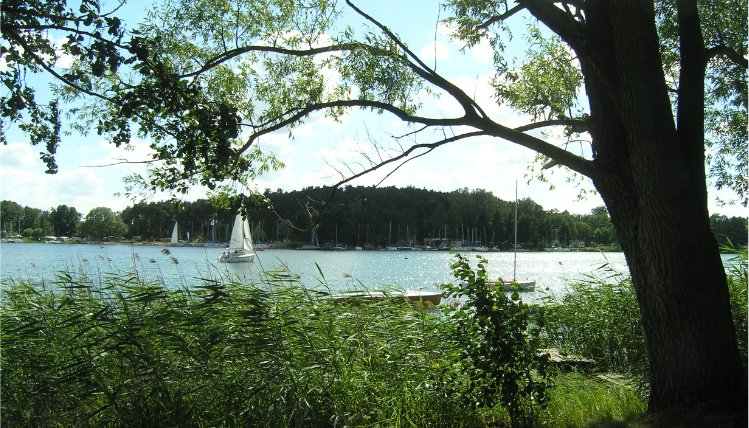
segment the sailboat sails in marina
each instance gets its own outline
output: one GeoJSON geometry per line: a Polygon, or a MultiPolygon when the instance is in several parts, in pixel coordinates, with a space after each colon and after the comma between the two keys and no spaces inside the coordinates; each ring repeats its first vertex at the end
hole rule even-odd
{"type": "Polygon", "coordinates": [[[243,220],[241,215],[236,215],[228,250],[219,257],[218,261],[225,263],[235,263],[252,262],[255,255],[253,247],[249,223],[246,219],[243,220]]]}

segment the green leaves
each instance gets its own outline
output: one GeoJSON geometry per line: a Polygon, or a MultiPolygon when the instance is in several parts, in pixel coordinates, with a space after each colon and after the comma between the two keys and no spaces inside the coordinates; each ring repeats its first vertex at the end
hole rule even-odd
{"type": "Polygon", "coordinates": [[[493,79],[492,84],[495,88],[497,100],[501,104],[506,103],[515,109],[531,116],[533,121],[579,117],[582,113],[578,95],[582,91],[583,77],[574,55],[558,36],[546,35],[535,25],[529,23],[527,37],[530,46],[527,52],[527,60],[516,69],[508,70],[493,79]]]}
{"type": "Polygon", "coordinates": [[[454,339],[461,350],[454,360],[471,379],[468,388],[467,405],[493,406],[497,402],[508,410],[513,426],[529,426],[538,416],[538,412],[544,408],[548,402],[547,389],[550,384],[550,374],[547,355],[539,355],[539,328],[532,323],[528,307],[521,302],[517,292],[512,293],[510,297],[504,292],[502,282],[494,283],[489,282],[486,273],[486,260],[478,256],[477,270],[473,270],[464,256],[456,254],[456,260],[451,267],[459,283],[442,285],[447,290],[446,297],[454,297],[463,300],[462,305],[456,308],[448,307],[443,310],[447,319],[454,325],[454,339]]]}

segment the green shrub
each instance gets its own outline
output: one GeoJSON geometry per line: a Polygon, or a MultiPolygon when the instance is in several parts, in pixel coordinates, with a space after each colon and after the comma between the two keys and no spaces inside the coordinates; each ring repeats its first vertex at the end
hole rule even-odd
{"type": "Polygon", "coordinates": [[[548,354],[539,355],[539,329],[530,320],[530,309],[522,303],[517,292],[513,292],[509,298],[501,282],[495,284],[488,281],[485,266],[487,261],[480,256],[476,273],[470,268],[468,259],[457,253],[456,260],[452,267],[454,275],[461,282],[442,286],[447,290],[447,297],[465,298],[464,304],[456,307],[445,307],[443,311],[447,322],[452,324],[453,341],[458,344],[451,358],[458,363],[469,379],[465,389],[467,403],[475,406],[490,407],[498,404],[507,409],[512,426],[531,426],[536,420],[539,413],[548,403],[547,389],[550,383],[550,372],[548,368],[548,354]]]}

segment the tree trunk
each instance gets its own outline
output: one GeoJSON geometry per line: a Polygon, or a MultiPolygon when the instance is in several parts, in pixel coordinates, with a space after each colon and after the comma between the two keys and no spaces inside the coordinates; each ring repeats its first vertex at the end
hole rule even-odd
{"type": "MultiPolygon", "coordinates": [[[[650,362],[651,380],[650,411],[681,409],[705,403],[736,406],[746,412],[746,378],[742,368],[731,315],[726,279],[716,240],[710,230],[704,164],[704,137],[692,125],[691,132],[677,131],[661,64],[652,2],[647,0],[590,1],[586,2],[586,21],[576,40],[568,40],[578,53],[590,102],[595,171],[591,177],[607,206],[627,259],[641,312],[650,362]]],[[[702,102],[693,86],[678,106],[681,118],[701,118],[702,102]]]]}
{"type": "MultiPolygon", "coordinates": [[[[639,237],[622,241],[636,291],[645,331],[651,372],[650,410],[657,411],[741,398],[743,373],[733,328],[725,275],[715,240],[710,231],[707,219],[699,212],[701,207],[696,203],[694,208],[680,209],[666,201],[653,200],[644,202],[637,213],[629,213],[630,220],[616,228],[625,232],[619,234],[639,237]]],[[[674,179],[674,183],[660,183],[665,187],[679,191],[682,186],[674,179]]],[[[686,196],[684,202],[693,198],[686,196]]],[[[616,212],[618,218],[624,213],[616,212]]]]}

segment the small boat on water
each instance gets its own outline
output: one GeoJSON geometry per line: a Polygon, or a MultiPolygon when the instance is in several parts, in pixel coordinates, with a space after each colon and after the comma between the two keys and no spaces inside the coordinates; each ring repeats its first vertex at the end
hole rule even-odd
{"type": "Polygon", "coordinates": [[[297,248],[297,250],[321,250],[321,246],[320,248],[319,243],[314,227],[311,230],[311,240],[310,244],[306,244],[302,246],[297,248]]]}
{"type": "MultiPolygon", "coordinates": [[[[532,280],[528,280],[522,281],[503,281],[502,283],[504,291],[522,291],[520,292],[529,291],[534,291],[535,287],[536,281],[532,280]]],[[[496,285],[496,282],[489,282],[488,284],[492,285],[496,285]]]]}
{"type": "MultiPolygon", "coordinates": [[[[536,280],[517,280],[517,254],[518,250],[517,235],[518,201],[517,196],[517,181],[516,183],[515,217],[515,238],[514,251],[513,274],[513,280],[503,280],[501,283],[504,291],[509,292],[519,291],[520,292],[530,292],[535,290],[536,280]]],[[[497,285],[497,282],[487,282],[486,286],[493,286],[497,285]]]]}
{"type": "Polygon", "coordinates": [[[219,262],[226,263],[235,263],[252,262],[255,255],[252,243],[249,222],[242,219],[241,215],[236,215],[231,237],[229,244],[228,251],[224,252],[218,259],[219,262]]]}
{"type": "Polygon", "coordinates": [[[419,290],[408,290],[406,291],[358,291],[346,292],[339,294],[330,296],[330,299],[337,302],[353,302],[358,300],[371,301],[376,301],[388,299],[396,299],[404,298],[410,302],[418,304],[421,303],[436,306],[440,304],[442,296],[441,292],[435,292],[419,290]]]}

